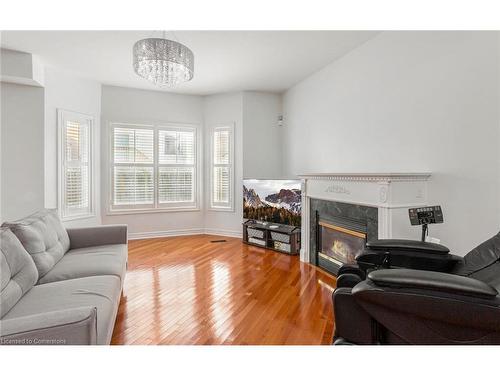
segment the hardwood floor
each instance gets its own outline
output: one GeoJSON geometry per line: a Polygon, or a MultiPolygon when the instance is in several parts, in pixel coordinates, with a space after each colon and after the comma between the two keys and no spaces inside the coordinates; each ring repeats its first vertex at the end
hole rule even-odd
{"type": "Polygon", "coordinates": [[[111,344],[278,344],[331,344],[333,324],[331,295],[335,284],[335,278],[317,268],[299,261],[298,256],[291,256],[243,244],[240,239],[205,235],[129,241],[129,263],[117,319],[111,344]],[[228,242],[210,242],[222,239],[228,242]]]}

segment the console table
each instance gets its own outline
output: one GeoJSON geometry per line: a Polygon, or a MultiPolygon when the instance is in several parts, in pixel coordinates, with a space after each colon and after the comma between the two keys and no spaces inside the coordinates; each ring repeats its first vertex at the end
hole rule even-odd
{"type": "Polygon", "coordinates": [[[243,242],[247,244],[260,247],[274,250],[292,255],[298,255],[300,251],[301,237],[301,228],[292,226],[282,225],[278,225],[267,223],[261,223],[253,220],[249,220],[243,223],[243,242]]]}

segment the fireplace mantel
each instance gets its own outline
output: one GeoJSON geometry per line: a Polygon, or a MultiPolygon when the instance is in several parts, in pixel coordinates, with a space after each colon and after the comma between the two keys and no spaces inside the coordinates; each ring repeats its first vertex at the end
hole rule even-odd
{"type": "Polygon", "coordinates": [[[378,211],[378,238],[413,238],[417,232],[409,226],[407,208],[427,205],[427,183],[431,176],[431,173],[319,173],[315,174],[303,174],[298,176],[302,179],[302,239],[301,261],[309,262],[310,222],[310,199],[316,199],[348,203],[372,207],[376,207],[378,211]]]}
{"type": "Polygon", "coordinates": [[[348,173],[319,173],[315,174],[303,174],[298,176],[303,179],[324,180],[351,181],[383,182],[400,181],[415,181],[422,180],[427,181],[431,175],[430,173],[348,173]]]}

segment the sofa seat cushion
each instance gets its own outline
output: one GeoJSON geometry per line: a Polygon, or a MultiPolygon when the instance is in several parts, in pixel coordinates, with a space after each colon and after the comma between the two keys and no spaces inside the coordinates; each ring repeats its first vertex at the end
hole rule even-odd
{"type": "Polygon", "coordinates": [[[4,316],[21,298],[27,292],[34,286],[38,279],[38,273],[35,264],[18,239],[8,228],[0,228],[0,318],[4,316]]]}
{"type": "Polygon", "coordinates": [[[113,275],[119,277],[121,282],[125,275],[127,260],[127,245],[123,244],[113,245],[96,246],[69,250],[59,262],[44,276],[39,280],[39,284],[91,276],[108,275],[113,275]]]}
{"type": "Polygon", "coordinates": [[[120,279],[115,276],[94,276],[38,285],[29,290],[19,302],[5,315],[3,319],[15,318],[37,314],[81,307],[96,307],[97,311],[97,344],[109,344],[112,334],[121,291],[120,279]]]}
{"type": "Polygon", "coordinates": [[[44,276],[63,256],[69,248],[70,243],[68,235],[57,214],[56,210],[50,209],[45,209],[23,219],[13,222],[7,222],[1,225],[10,228],[20,241],[26,250],[32,257],[37,268],[40,278],[44,276]]]}

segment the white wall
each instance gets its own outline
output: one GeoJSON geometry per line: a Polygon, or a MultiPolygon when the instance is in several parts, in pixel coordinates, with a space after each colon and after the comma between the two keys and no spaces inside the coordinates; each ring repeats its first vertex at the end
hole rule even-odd
{"type": "Polygon", "coordinates": [[[0,221],[20,219],[44,207],[44,146],[43,142],[44,130],[44,89],[39,87],[20,85],[8,83],[0,83],[1,97],[1,151],[0,182],[1,188],[0,221]]]}
{"type": "MultiPolygon", "coordinates": [[[[207,208],[205,212],[205,227],[207,233],[212,233],[232,235],[239,235],[242,230],[242,189],[243,167],[243,93],[230,93],[224,94],[207,96],[204,100],[204,122],[207,129],[216,125],[234,123],[234,135],[235,151],[234,160],[235,208],[234,212],[230,212],[214,211],[207,208]]],[[[205,177],[205,202],[209,202],[209,167],[210,160],[209,153],[209,138],[205,136],[205,177]]]]}
{"type": "Polygon", "coordinates": [[[152,122],[163,123],[172,123],[203,124],[203,98],[200,96],[173,94],[162,92],[110,86],[102,86],[101,116],[102,132],[101,152],[103,156],[101,160],[102,196],[102,220],[104,224],[124,223],[129,225],[129,233],[133,236],[187,234],[203,232],[204,224],[203,204],[199,211],[187,212],[179,212],[111,215],[107,214],[109,186],[109,166],[108,162],[109,148],[108,128],[110,122],[115,122],[147,124],[152,122]]]}
{"type": "Polygon", "coordinates": [[[57,158],[58,136],[57,109],[73,111],[89,115],[94,118],[93,137],[94,142],[93,157],[93,174],[95,191],[94,196],[95,217],[88,219],[73,220],[65,222],[66,227],[75,226],[95,225],[101,223],[100,174],[100,149],[101,127],[100,123],[101,89],[101,84],[94,81],[82,79],[62,71],[51,68],[45,68],[45,207],[54,208],[58,206],[58,162],[57,158]]]}
{"type": "Polygon", "coordinates": [[[44,87],[44,68],[39,58],[33,54],[12,50],[0,48],[0,80],[3,82],[13,83],[40,87],[44,87]]]}
{"type": "Polygon", "coordinates": [[[500,196],[499,161],[500,157],[499,80],[499,32],[384,32],[287,91],[284,97],[284,121],[285,139],[283,159],[285,173],[292,175],[309,172],[410,172],[429,171],[433,173],[429,191],[430,203],[442,204],[446,223],[430,227],[431,235],[438,237],[456,253],[462,254],[497,232],[500,227],[500,196]]]}
{"type": "Polygon", "coordinates": [[[243,176],[246,178],[273,179],[282,177],[282,127],[278,125],[278,116],[282,115],[282,102],[280,94],[257,92],[243,92],[243,176]]]}

